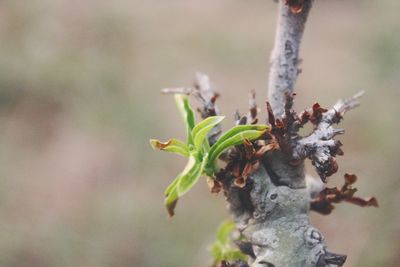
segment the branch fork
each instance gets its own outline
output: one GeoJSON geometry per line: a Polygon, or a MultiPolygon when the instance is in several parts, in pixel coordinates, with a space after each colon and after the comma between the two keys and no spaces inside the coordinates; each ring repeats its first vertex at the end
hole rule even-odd
{"type": "MultiPolygon", "coordinates": [[[[338,170],[335,156],[343,154],[341,141],[335,140],[336,135],[344,134],[344,130],[332,127],[340,122],[346,112],[358,106],[363,91],[347,99],[338,101],[331,109],[324,109],[317,103],[299,115],[293,109],[295,82],[300,71],[299,66],[300,62],[299,53],[301,41],[308,15],[312,5],[313,0],[279,0],[278,22],[274,47],[271,56],[267,109],[269,123],[272,129],[260,139],[252,142],[246,140],[244,144],[231,149],[221,157],[228,164],[217,173],[215,179],[207,179],[211,190],[215,193],[223,190],[231,213],[242,238],[235,243],[250,259],[248,263],[241,260],[232,262],[222,261],[219,267],[338,267],[344,264],[346,256],[328,251],[322,234],[311,225],[309,217],[310,209],[325,214],[331,213],[335,204],[343,201],[363,206],[378,206],[376,198],[362,199],[354,196],[356,189],[351,186],[356,180],[355,176],[345,175],[345,185],[341,188],[325,188],[321,186],[313,186],[316,191],[311,192],[307,187],[304,162],[307,158],[311,160],[322,182],[338,170]],[[307,123],[312,123],[314,127],[309,136],[301,136],[298,131],[307,123]]],[[[163,93],[175,93],[193,95],[203,105],[199,112],[203,118],[218,115],[219,111],[215,102],[219,95],[214,90],[207,75],[198,73],[193,88],[171,88],[163,89],[163,93]]],[[[236,111],[235,120],[236,125],[257,123],[258,110],[255,99],[255,94],[251,92],[248,115],[241,115],[236,111]]],[[[221,133],[221,126],[217,125],[207,136],[210,144],[215,143],[221,133]]]]}

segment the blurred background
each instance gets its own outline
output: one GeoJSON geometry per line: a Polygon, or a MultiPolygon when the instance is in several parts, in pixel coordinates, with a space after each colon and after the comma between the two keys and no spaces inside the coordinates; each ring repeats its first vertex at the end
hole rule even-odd
{"type": "MultiPolygon", "coordinates": [[[[219,222],[228,217],[223,196],[209,193],[204,179],[180,201],[175,218],[169,220],[163,205],[163,191],[185,164],[184,159],[151,150],[147,139],[154,137],[164,140],[170,137],[184,138],[185,130],[171,96],[162,96],[159,92],[162,87],[191,86],[196,70],[209,74],[221,96],[218,103],[222,112],[228,116],[224,126],[230,128],[232,115],[236,108],[246,112],[248,92],[253,89],[257,92],[259,105],[264,111],[269,57],[273,42],[277,5],[270,0],[176,0],[164,1],[114,0],[54,0],[0,1],[0,266],[103,266],[174,267],[181,266],[204,267],[211,261],[207,248],[212,241],[219,222]]],[[[400,266],[400,176],[398,171],[400,146],[397,135],[399,131],[400,33],[399,4],[397,0],[374,1],[370,0],[320,0],[315,2],[305,33],[301,54],[303,72],[298,79],[296,107],[299,111],[317,101],[324,106],[330,106],[340,98],[349,96],[360,90],[366,91],[360,107],[347,115],[342,125],[348,131],[342,138],[345,155],[339,158],[339,172],[331,178],[331,185],[341,184],[344,172],[357,173],[359,196],[377,196],[381,208],[361,208],[343,203],[329,216],[312,215],[313,222],[323,233],[332,251],[348,254],[347,266],[400,266]]]]}

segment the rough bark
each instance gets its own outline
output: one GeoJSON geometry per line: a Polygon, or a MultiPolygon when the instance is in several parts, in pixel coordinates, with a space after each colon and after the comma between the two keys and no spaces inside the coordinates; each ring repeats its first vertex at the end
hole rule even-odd
{"type": "Polygon", "coordinates": [[[292,189],[287,186],[276,186],[272,181],[264,165],[261,166],[250,176],[247,190],[240,190],[233,184],[225,184],[227,198],[230,205],[230,210],[234,217],[238,228],[251,244],[253,257],[251,267],[273,267],[328,266],[341,266],[345,260],[345,256],[327,253],[323,235],[310,224],[308,213],[309,209],[310,196],[307,188],[292,189]]]}
{"type": "Polygon", "coordinates": [[[333,209],[332,203],[337,203],[345,201],[361,206],[377,206],[376,198],[364,199],[354,196],[356,189],[350,186],[357,180],[355,175],[345,175],[345,184],[340,190],[336,188],[324,188],[321,184],[331,175],[337,171],[336,156],[342,154],[340,141],[334,140],[335,135],[344,133],[343,129],[334,129],[333,124],[339,123],[345,112],[357,106],[361,92],[348,99],[338,101],[332,109],[326,110],[316,104],[310,109],[305,111],[299,116],[292,110],[293,96],[286,94],[283,118],[276,119],[270,105],[268,105],[269,121],[272,129],[264,138],[253,143],[248,142],[231,150],[226,157],[227,165],[216,177],[223,187],[230,211],[235,221],[237,228],[247,240],[246,246],[238,246],[246,249],[242,251],[253,258],[250,263],[252,267],[270,266],[291,267],[306,267],[343,266],[347,256],[329,252],[326,247],[323,235],[309,223],[310,201],[312,210],[328,215],[333,209]],[[307,183],[304,168],[304,162],[307,158],[311,159],[321,179],[322,183],[307,183]],[[307,137],[299,136],[299,129],[309,122],[314,124],[314,129],[307,137]]]}
{"type": "MultiPolygon", "coordinates": [[[[333,209],[332,203],[343,201],[354,202],[361,206],[378,206],[375,199],[364,200],[353,196],[355,190],[349,186],[355,182],[355,178],[348,180],[342,190],[323,189],[326,178],[337,171],[336,156],[342,154],[340,141],[334,139],[336,135],[345,133],[343,129],[334,129],[333,125],[339,123],[345,112],[357,106],[361,93],[343,101],[339,101],[329,110],[321,108],[318,104],[298,115],[292,110],[295,84],[299,71],[299,53],[301,40],[308,15],[312,5],[312,0],[280,0],[275,44],[272,53],[267,108],[271,130],[263,139],[237,146],[226,153],[219,159],[227,161],[227,166],[213,177],[211,191],[218,192],[222,187],[237,228],[246,239],[237,242],[238,247],[251,258],[249,264],[242,261],[231,263],[223,262],[220,266],[249,267],[325,267],[343,266],[347,256],[329,252],[326,247],[323,235],[311,225],[309,217],[310,203],[314,204],[313,210],[327,214],[333,209]],[[322,182],[310,179],[305,174],[304,159],[311,159],[322,182]],[[307,137],[300,136],[299,129],[309,122],[315,127],[307,137]],[[333,199],[327,195],[335,193],[333,199]]],[[[206,74],[198,74],[193,88],[163,89],[165,93],[193,94],[204,106],[199,110],[203,118],[219,114],[215,101],[218,96],[213,89],[206,74]]],[[[237,112],[235,116],[236,124],[257,124],[257,107],[253,92],[250,98],[250,109],[248,114],[242,116],[237,112]]],[[[219,124],[208,136],[210,144],[214,143],[222,131],[219,124]]]]}
{"type": "Polygon", "coordinates": [[[322,179],[336,171],[330,163],[338,153],[340,144],[332,138],[337,134],[344,131],[332,129],[332,123],[338,123],[344,112],[356,105],[358,97],[353,97],[351,101],[339,102],[333,109],[326,113],[317,106],[305,116],[298,116],[291,110],[293,101],[292,95],[299,70],[298,66],[300,45],[307,17],[312,5],[312,0],[297,1],[302,3],[301,12],[294,13],[287,1],[280,0],[279,6],[278,20],[275,43],[271,58],[271,64],[268,95],[271,106],[269,106],[269,121],[273,128],[272,134],[278,139],[280,149],[270,151],[263,156],[257,169],[250,175],[244,188],[238,188],[233,177],[227,171],[221,179],[230,209],[239,230],[247,239],[252,249],[250,254],[252,259],[249,264],[253,267],[305,267],[342,266],[346,260],[346,256],[328,252],[322,234],[310,224],[309,216],[311,196],[305,182],[304,159],[309,158],[313,159],[322,179]],[[298,135],[298,130],[314,115],[315,130],[307,137],[303,138],[298,135]]]}
{"type": "Polygon", "coordinates": [[[300,61],[299,57],[300,45],[308,15],[312,5],[312,0],[304,0],[301,12],[297,13],[292,12],[290,6],[283,0],[279,0],[279,6],[277,27],[274,47],[271,56],[271,64],[269,77],[268,98],[274,111],[276,117],[281,118],[284,114],[285,93],[294,91],[296,79],[300,71],[299,66],[300,61]]]}
{"type": "MultiPolygon", "coordinates": [[[[340,267],[346,262],[346,256],[328,251],[322,234],[311,224],[309,214],[311,210],[324,214],[331,213],[336,203],[347,202],[363,207],[379,205],[374,197],[364,199],[354,195],[357,189],[352,186],[358,178],[352,174],[345,174],[345,184],[340,188],[325,188],[326,179],[337,171],[336,155],[342,155],[341,142],[334,139],[337,135],[345,133],[343,129],[335,129],[333,126],[341,121],[345,113],[358,105],[362,92],[347,99],[338,101],[331,109],[324,109],[317,103],[299,115],[293,109],[295,83],[299,72],[299,54],[301,41],[308,15],[312,6],[312,0],[279,0],[278,19],[275,44],[272,51],[267,106],[269,128],[256,140],[243,139],[240,145],[234,146],[223,153],[219,158],[227,164],[207,179],[211,192],[217,193],[223,190],[230,211],[240,235],[235,242],[238,248],[249,257],[249,261],[237,260],[237,255],[227,253],[225,258],[217,258],[214,266],[226,267],[340,267]],[[304,161],[310,159],[321,180],[316,180],[305,174],[304,161]],[[301,136],[299,130],[307,123],[313,124],[313,130],[306,136],[301,136]]],[[[207,75],[198,72],[193,88],[165,88],[162,92],[192,95],[203,105],[198,110],[203,118],[218,115],[219,111],[215,102],[218,97],[207,75]]],[[[236,112],[234,121],[237,125],[258,123],[255,95],[252,91],[249,103],[249,112],[243,116],[236,112]]],[[[217,141],[221,133],[221,125],[217,125],[207,135],[210,146],[217,141]]]]}

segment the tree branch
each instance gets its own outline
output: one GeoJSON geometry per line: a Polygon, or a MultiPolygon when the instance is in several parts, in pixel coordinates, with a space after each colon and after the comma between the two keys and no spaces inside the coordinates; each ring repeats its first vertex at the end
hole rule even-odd
{"type": "Polygon", "coordinates": [[[310,158],[318,173],[323,181],[329,176],[337,171],[337,164],[335,158],[336,154],[341,155],[344,153],[340,150],[341,142],[333,139],[335,136],[344,133],[344,129],[334,129],[333,124],[339,123],[345,113],[350,110],[358,106],[360,97],[363,95],[363,90],[355,95],[345,100],[340,100],[329,110],[317,111],[321,109],[318,104],[314,105],[313,110],[303,112],[300,116],[304,120],[308,121],[310,116],[314,117],[313,122],[315,127],[312,133],[306,137],[296,140],[293,145],[293,158],[300,159],[310,158]],[[313,114],[320,112],[318,116],[313,114]]]}
{"type": "MultiPolygon", "coordinates": [[[[343,266],[347,256],[328,252],[322,234],[310,224],[309,216],[310,206],[310,193],[306,187],[304,168],[305,153],[293,158],[293,148],[298,148],[298,153],[302,148],[300,141],[302,140],[298,133],[299,128],[303,125],[292,110],[294,88],[297,76],[300,71],[298,67],[300,45],[307,18],[312,5],[312,0],[280,0],[275,44],[272,52],[268,94],[271,106],[268,105],[269,121],[272,128],[271,134],[276,138],[279,143],[280,150],[271,150],[260,160],[261,164],[253,165],[256,170],[252,172],[242,188],[237,187],[235,175],[237,168],[232,167],[234,159],[218,177],[223,186],[231,212],[235,220],[238,229],[246,238],[252,247],[251,267],[324,267],[343,266]]],[[[321,123],[321,127],[330,129],[338,112],[343,113],[353,106],[354,101],[348,101],[334,107],[339,109],[325,114],[322,121],[326,121],[326,128],[321,123]]]]}
{"type": "Polygon", "coordinates": [[[300,71],[298,66],[300,62],[299,57],[299,53],[301,41],[308,15],[312,5],[312,0],[301,0],[296,2],[302,2],[302,6],[299,13],[294,13],[289,1],[280,0],[279,5],[278,20],[274,47],[271,56],[271,64],[269,78],[268,97],[275,115],[277,118],[281,118],[284,114],[285,92],[293,92],[296,79],[300,71]]]}
{"type": "MultiPolygon", "coordinates": [[[[239,261],[234,262],[222,261],[220,267],[338,267],[344,264],[347,256],[328,252],[323,235],[311,225],[309,216],[310,208],[324,214],[332,212],[333,204],[344,201],[363,206],[378,206],[375,198],[363,199],[354,195],[356,189],[350,186],[357,180],[354,175],[345,175],[346,183],[341,189],[325,187],[324,183],[305,177],[304,160],[309,157],[323,181],[337,170],[335,156],[342,154],[340,141],[334,140],[335,135],[344,133],[344,130],[333,128],[333,124],[339,123],[345,112],[357,106],[362,92],[344,101],[339,101],[329,110],[321,108],[317,103],[310,109],[299,115],[292,109],[295,84],[299,71],[299,55],[300,45],[307,18],[312,5],[312,0],[279,0],[279,9],[275,43],[272,53],[267,107],[270,129],[261,139],[253,142],[246,140],[243,145],[235,146],[224,153],[225,166],[210,179],[211,191],[218,192],[223,189],[229,208],[242,238],[235,243],[243,253],[249,255],[250,263],[239,261]],[[299,129],[309,122],[315,126],[307,137],[300,136],[299,129]]],[[[202,105],[200,112],[203,118],[219,114],[215,101],[218,96],[213,89],[207,75],[198,73],[193,88],[164,89],[163,93],[176,93],[194,95],[202,105]]],[[[254,91],[250,96],[248,114],[241,116],[238,111],[235,116],[236,124],[256,124],[258,111],[254,91]]],[[[212,145],[221,133],[221,126],[217,124],[207,137],[212,145]]]]}

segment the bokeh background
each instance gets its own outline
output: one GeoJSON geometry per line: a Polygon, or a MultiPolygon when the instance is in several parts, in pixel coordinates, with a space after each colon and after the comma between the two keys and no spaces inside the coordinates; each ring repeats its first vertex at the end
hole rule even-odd
{"type": "MultiPolygon", "coordinates": [[[[218,101],[222,112],[228,116],[224,126],[230,127],[232,115],[236,108],[246,112],[248,92],[255,89],[261,109],[265,101],[269,56],[273,42],[276,20],[276,4],[269,0],[174,0],[164,1],[114,0],[32,0],[28,1],[0,0],[0,266],[104,266],[171,267],[184,266],[203,267],[210,263],[208,248],[219,222],[228,216],[223,197],[210,194],[203,180],[179,202],[175,218],[169,220],[163,206],[163,190],[182,168],[185,160],[168,154],[152,151],[148,143],[150,137],[165,139],[172,137],[184,138],[185,131],[171,96],[162,96],[159,92],[162,87],[191,86],[196,70],[208,73],[222,96],[218,101]]],[[[332,251],[349,254],[346,266],[400,266],[400,222],[399,131],[400,35],[399,2],[395,0],[374,1],[370,0],[315,0],[302,45],[303,71],[298,80],[296,106],[299,111],[318,100],[323,106],[330,106],[339,98],[349,96],[362,89],[366,91],[360,107],[346,116],[342,126],[348,130],[343,138],[345,156],[339,158],[340,170],[332,179],[332,184],[341,183],[344,172],[356,173],[359,177],[358,186],[360,196],[377,196],[381,208],[360,208],[346,204],[339,205],[331,216],[313,215],[313,223],[323,232],[332,251]]]]}

